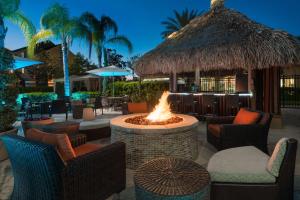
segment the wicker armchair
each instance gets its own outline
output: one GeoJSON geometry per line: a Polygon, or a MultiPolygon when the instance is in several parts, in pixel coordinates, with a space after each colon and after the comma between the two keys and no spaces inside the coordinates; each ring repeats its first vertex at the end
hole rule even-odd
{"type": "Polygon", "coordinates": [[[31,141],[18,136],[3,136],[2,139],[7,149],[13,170],[14,178],[14,188],[11,200],[64,200],[103,200],[115,193],[120,193],[125,187],[126,182],[125,161],[125,144],[120,142],[109,145],[90,153],[80,156],[68,161],[64,164],[53,146],[31,141]]]}
{"type": "Polygon", "coordinates": [[[257,123],[248,125],[239,125],[233,124],[235,117],[231,116],[225,117],[207,117],[207,141],[219,150],[242,146],[249,146],[251,145],[256,147],[262,151],[268,154],[267,142],[269,129],[272,118],[272,115],[268,113],[261,113],[261,116],[257,123]]]}

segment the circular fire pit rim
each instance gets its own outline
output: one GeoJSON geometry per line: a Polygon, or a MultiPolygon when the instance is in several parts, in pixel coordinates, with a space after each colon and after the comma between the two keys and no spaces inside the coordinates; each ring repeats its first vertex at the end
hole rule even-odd
{"type": "Polygon", "coordinates": [[[181,122],[164,125],[138,125],[125,122],[126,119],[137,116],[143,115],[147,115],[147,113],[141,113],[137,114],[123,115],[112,119],[110,123],[111,127],[111,129],[118,130],[131,134],[173,134],[178,132],[182,132],[190,130],[191,128],[195,128],[197,127],[199,122],[195,117],[187,115],[180,114],[176,114],[176,116],[180,117],[183,119],[181,122]]]}

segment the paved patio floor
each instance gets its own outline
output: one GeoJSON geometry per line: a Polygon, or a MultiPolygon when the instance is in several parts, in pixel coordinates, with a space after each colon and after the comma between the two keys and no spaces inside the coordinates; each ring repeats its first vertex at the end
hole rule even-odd
{"type": "MultiPolygon", "coordinates": [[[[283,112],[283,121],[284,125],[283,129],[271,129],[269,135],[269,149],[271,153],[276,143],[280,138],[285,137],[294,138],[300,141],[300,110],[294,110],[284,109],[283,112]]],[[[9,197],[12,190],[13,184],[13,179],[12,175],[9,160],[0,163],[0,200],[7,200],[9,197]]],[[[198,139],[200,152],[196,162],[203,166],[206,166],[210,158],[216,151],[211,145],[206,142],[206,127],[204,123],[200,122],[198,129],[199,136],[198,139]]],[[[127,168],[127,186],[125,190],[121,193],[121,200],[135,200],[133,178],[134,171],[127,168]]],[[[295,172],[295,199],[300,200],[300,148],[298,148],[295,172]]],[[[101,118],[109,119],[121,114],[117,112],[106,111],[104,116],[100,115],[99,114],[98,119],[103,119],[101,118]]],[[[94,143],[108,144],[111,141],[108,139],[103,139],[105,140],[94,141],[94,143]]],[[[64,116],[60,115],[55,116],[56,121],[64,121],[64,116]]],[[[113,200],[115,198],[110,196],[109,200],[113,200]]]]}

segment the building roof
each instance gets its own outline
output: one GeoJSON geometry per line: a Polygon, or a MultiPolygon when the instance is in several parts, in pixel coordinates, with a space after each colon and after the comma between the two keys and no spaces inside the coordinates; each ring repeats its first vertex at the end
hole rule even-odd
{"type": "Polygon", "coordinates": [[[212,9],[203,15],[198,17],[193,20],[185,27],[169,36],[168,38],[154,49],[147,53],[138,60],[135,65],[135,69],[138,75],[145,76],[160,74],[169,74],[174,71],[178,73],[187,72],[191,72],[198,68],[202,71],[246,69],[250,68],[255,69],[267,68],[271,66],[286,66],[300,63],[300,43],[297,38],[283,31],[273,29],[253,21],[241,13],[231,9],[227,9],[221,5],[212,9]]]}

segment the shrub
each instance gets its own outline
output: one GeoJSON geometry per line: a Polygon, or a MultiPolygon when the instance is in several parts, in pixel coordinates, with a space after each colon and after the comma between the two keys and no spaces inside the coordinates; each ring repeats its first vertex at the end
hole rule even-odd
{"type": "MultiPolygon", "coordinates": [[[[157,81],[141,82],[141,83],[137,81],[133,82],[126,82],[120,81],[114,83],[114,95],[117,96],[121,96],[128,95],[131,102],[141,102],[145,101],[149,103],[148,104],[152,105],[156,104],[163,91],[165,91],[169,89],[169,84],[165,82],[157,81]]],[[[113,83],[110,83],[107,90],[107,95],[112,96],[113,91],[112,90],[113,83]]]]}
{"type": "Polygon", "coordinates": [[[26,93],[41,92],[53,92],[53,87],[47,87],[43,86],[45,87],[23,87],[19,88],[19,92],[22,93],[26,93]]]}
{"type": "Polygon", "coordinates": [[[16,104],[15,101],[18,90],[15,86],[16,84],[16,78],[14,74],[13,73],[9,73],[9,70],[13,68],[14,58],[13,60],[13,55],[7,50],[3,48],[1,49],[0,50],[0,132],[6,131],[13,128],[13,124],[16,120],[17,113],[15,108],[16,104]]]}
{"type": "Polygon", "coordinates": [[[16,101],[19,106],[22,104],[21,98],[29,98],[29,101],[34,102],[40,102],[56,100],[58,95],[52,92],[34,92],[32,93],[25,93],[19,94],[17,99],[16,101]]]}
{"type": "Polygon", "coordinates": [[[72,100],[78,100],[90,98],[94,98],[94,97],[102,95],[99,93],[101,92],[94,92],[80,91],[82,92],[78,92],[72,93],[72,100]]]}

